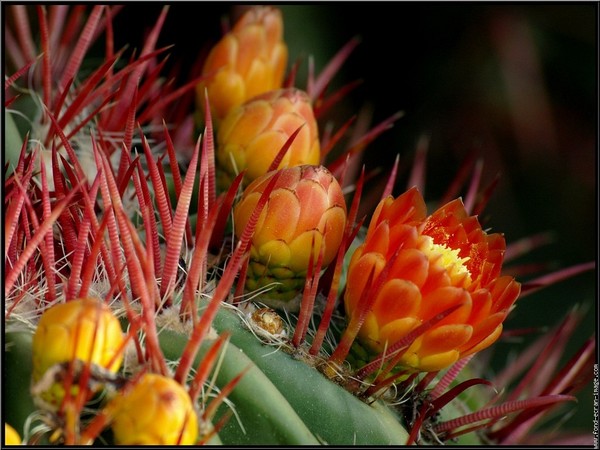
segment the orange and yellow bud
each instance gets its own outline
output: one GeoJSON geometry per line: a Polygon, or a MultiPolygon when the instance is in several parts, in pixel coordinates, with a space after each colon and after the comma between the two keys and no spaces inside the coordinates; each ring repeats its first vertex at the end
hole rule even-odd
{"type": "Polygon", "coordinates": [[[310,99],[306,93],[294,88],[271,91],[256,97],[233,109],[221,124],[217,136],[217,162],[219,173],[219,187],[227,189],[237,174],[246,169],[244,181],[246,185],[253,180],[265,174],[276,156],[288,139],[298,128],[302,127],[284,156],[278,168],[289,167],[307,164],[318,165],[320,160],[320,148],[317,123],[315,119],[310,99]]]}
{"type": "Polygon", "coordinates": [[[214,119],[217,123],[224,118],[232,108],[261,93],[280,88],[284,78],[288,55],[287,47],[283,40],[283,21],[281,11],[271,6],[255,6],[248,10],[233,27],[211,50],[203,67],[202,75],[207,76],[197,87],[198,109],[203,110],[205,101],[204,94],[206,88],[214,119]]]}
{"type": "MultiPolygon", "coordinates": [[[[258,299],[272,307],[283,307],[289,310],[297,309],[298,305],[291,302],[302,289],[312,253],[315,265],[323,245],[323,255],[322,268],[334,260],[341,242],[346,222],[346,206],[340,185],[333,175],[323,166],[304,165],[279,170],[280,175],[258,220],[251,242],[251,250],[246,283],[246,287],[250,292],[268,286],[275,282],[280,284],[266,293],[258,299]]],[[[236,236],[240,237],[254,210],[261,195],[277,171],[272,171],[252,182],[245,190],[241,199],[234,209],[234,222],[236,236]]]]}
{"type": "Polygon", "coordinates": [[[21,445],[22,441],[18,433],[13,427],[6,423],[5,422],[4,443],[4,444],[8,446],[11,445],[21,445]]]}
{"type": "MultiPolygon", "coordinates": [[[[32,377],[34,383],[38,382],[49,369],[57,364],[77,360],[94,365],[114,373],[119,370],[123,359],[122,349],[124,338],[119,321],[108,305],[101,301],[90,298],[82,298],[54,305],[43,313],[33,337],[32,347],[33,355],[33,370],[32,377]]],[[[56,382],[42,393],[42,399],[51,405],[58,406],[66,393],[60,382],[56,382]]],[[[77,392],[76,386],[73,386],[74,390],[73,395],[77,392]]]]}
{"type": "Polygon", "coordinates": [[[120,445],[195,445],[198,433],[198,418],[190,397],[185,388],[171,378],[156,374],[147,373],[143,375],[128,391],[113,398],[107,407],[107,411],[112,420],[112,426],[115,444],[120,445]]]}
{"type": "Polygon", "coordinates": [[[380,202],[372,218],[364,243],[357,248],[351,259],[344,301],[347,314],[351,317],[358,313],[360,300],[371,271],[373,283],[396,252],[396,256],[359,333],[360,343],[375,352],[380,352],[397,342],[417,327],[453,306],[459,307],[416,339],[404,354],[400,362],[405,369],[419,371],[437,371],[449,366],[459,359],[488,347],[500,336],[503,322],[520,292],[520,284],[511,277],[500,275],[505,249],[505,240],[501,234],[488,234],[483,231],[476,217],[468,215],[460,199],[449,202],[427,217],[424,200],[415,187],[395,199],[389,196],[380,202]]]}

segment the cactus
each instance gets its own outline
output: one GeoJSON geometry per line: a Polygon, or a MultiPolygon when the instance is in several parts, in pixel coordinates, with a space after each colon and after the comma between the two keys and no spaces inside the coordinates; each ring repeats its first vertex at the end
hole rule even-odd
{"type": "MultiPolygon", "coordinates": [[[[389,172],[381,199],[366,205],[363,193],[372,174],[363,170],[354,177],[350,162],[397,119],[397,114],[374,126],[354,127],[359,136],[343,145],[353,121],[348,118],[337,131],[310,134],[326,110],[351,89],[351,85],[331,94],[325,89],[356,43],[345,45],[318,77],[311,73],[306,88],[294,86],[293,72],[283,90],[281,68],[288,55],[282,39],[282,14],[274,7],[251,7],[208,57],[205,71],[176,87],[160,76],[167,50],[155,47],[169,8],[164,7],[137,57],[120,65],[125,49],[113,52],[112,21],[121,8],[115,5],[82,7],[34,5],[32,18],[24,5],[11,5],[13,20],[7,30],[12,67],[7,80],[5,109],[27,118],[25,126],[6,114],[5,143],[9,157],[5,176],[5,351],[4,377],[5,443],[86,445],[141,444],[307,445],[504,444],[528,442],[528,433],[556,408],[568,406],[589,382],[596,342],[592,336],[561,368],[558,360],[583,314],[575,308],[493,380],[484,379],[482,349],[495,346],[512,311],[526,294],[596,267],[588,262],[521,283],[503,272],[510,257],[544,242],[538,236],[508,245],[501,234],[485,232],[473,211],[481,212],[491,192],[478,189],[481,165],[465,165],[454,181],[462,187],[465,173],[473,173],[464,202],[453,196],[429,216],[422,196],[412,184],[421,185],[423,160],[416,156],[410,188],[393,199],[399,171],[398,159],[389,172]],[[283,138],[268,140],[257,171],[249,181],[246,165],[233,172],[218,147],[234,134],[229,128],[258,101],[287,98],[300,91],[310,114],[295,114],[283,138]],[[217,71],[219,53],[237,45],[249,46],[248,61],[217,71]],[[106,58],[98,65],[87,59],[92,41],[106,32],[106,58]],[[219,99],[233,78],[254,98],[219,99]],[[192,126],[199,113],[189,108],[195,95],[203,120],[200,134],[192,126]],[[319,157],[294,158],[296,141],[319,157]],[[227,183],[216,184],[219,171],[228,173],[227,183]],[[41,31],[37,44],[31,34],[32,24],[41,31]],[[493,387],[516,386],[501,393],[493,387]],[[375,211],[363,219],[361,209],[375,211]],[[78,30],[82,39],[67,39],[78,30]],[[206,76],[217,69],[216,81],[206,76]]],[[[242,137],[264,134],[264,124],[249,120],[242,137]]]]}

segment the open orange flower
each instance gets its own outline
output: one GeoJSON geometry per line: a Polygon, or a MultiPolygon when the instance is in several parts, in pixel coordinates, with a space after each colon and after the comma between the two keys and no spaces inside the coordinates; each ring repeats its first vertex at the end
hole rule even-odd
{"type": "Polygon", "coordinates": [[[268,6],[254,6],[247,11],[234,26],[211,50],[203,67],[202,74],[207,76],[196,88],[199,109],[203,111],[205,90],[207,88],[213,116],[218,123],[232,108],[257,95],[281,87],[285,73],[288,53],[286,44],[283,40],[283,21],[280,9],[268,6]]]}
{"type": "Polygon", "coordinates": [[[280,175],[265,207],[260,214],[251,243],[250,259],[246,288],[251,291],[265,287],[277,282],[277,288],[266,292],[259,300],[274,307],[280,307],[294,311],[300,304],[292,302],[302,292],[312,253],[313,265],[317,261],[321,247],[323,246],[323,268],[333,261],[341,243],[346,221],[346,205],[340,185],[333,175],[323,166],[302,165],[270,172],[252,182],[245,190],[241,199],[234,209],[234,220],[236,236],[240,236],[249,220],[263,192],[277,171],[280,175]]]}
{"type": "Polygon", "coordinates": [[[349,266],[348,283],[344,299],[349,318],[358,313],[361,296],[371,273],[373,282],[396,252],[396,257],[359,333],[359,340],[372,351],[380,352],[397,342],[418,326],[455,305],[459,307],[416,339],[404,354],[400,362],[403,367],[418,371],[434,371],[443,369],[459,359],[488,347],[499,337],[504,320],[520,292],[520,284],[510,276],[500,276],[506,242],[500,233],[488,234],[482,230],[477,217],[468,215],[461,200],[457,199],[448,203],[427,217],[424,200],[416,188],[412,188],[396,199],[389,196],[380,202],[372,218],[365,241],[354,253],[349,266]]]}

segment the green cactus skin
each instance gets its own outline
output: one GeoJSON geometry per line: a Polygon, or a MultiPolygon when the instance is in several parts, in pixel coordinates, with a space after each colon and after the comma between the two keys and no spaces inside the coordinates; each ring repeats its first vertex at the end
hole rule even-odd
{"type": "MultiPolygon", "coordinates": [[[[212,324],[218,332],[228,331],[231,336],[217,379],[217,384],[221,386],[238,374],[250,363],[252,367],[229,396],[244,427],[245,434],[233,416],[219,434],[224,444],[307,445],[318,443],[337,445],[401,445],[405,443],[408,435],[393,412],[380,402],[368,405],[328,379],[314,368],[294,358],[284,351],[275,351],[274,347],[262,344],[246,327],[235,313],[227,308],[221,308],[212,324]]],[[[166,356],[170,359],[178,359],[178,354],[172,350],[183,348],[186,336],[163,331],[159,338],[166,356]]]]}
{"type": "MultiPolygon", "coordinates": [[[[220,432],[220,438],[224,444],[248,443],[261,436],[263,443],[271,445],[286,443],[290,445],[311,444],[315,445],[319,442],[294,411],[286,400],[265,375],[241,350],[233,345],[229,344],[220,365],[216,380],[217,386],[222,387],[239,374],[243,370],[250,367],[228,398],[236,404],[236,413],[248,433],[245,437],[243,432],[237,425],[234,431],[240,436],[234,436],[224,432],[220,432]]],[[[170,330],[164,329],[159,336],[161,348],[168,359],[176,360],[180,358],[182,350],[187,340],[187,336],[170,330]]],[[[198,364],[209,346],[207,342],[201,349],[194,364],[198,364]]],[[[236,418],[232,416],[228,423],[236,422],[236,418]]]]}
{"type": "MultiPolygon", "coordinates": [[[[368,405],[326,377],[313,367],[295,358],[285,351],[263,343],[248,328],[231,307],[221,307],[213,322],[213,326],[218,333],[229,332],[230,339],[217,374],[216,383],[220,388],[250,365],[251,369],[244,376],[228,397],[233,402],[238,419],[232,416],[218,434],[224,445],[310,445],[316,443],[331,445],[405,445],[409,434],[394,411],[380,400],[368,405]]],[[[170,330],[163,330],[159,336],[161,347],[168,359],[178,360],[188,337],[170,330]]],[[[439,420],[443,421],[460,416],[471,410],[462,395],[440,410],[439,420]]],[[[462,445],[481,445],[483,440],[475,433],[469,433],[447,443],[462,445]]],[[[211,343],[207,342],[196,359],[196,365],[211,343]]],[[[224,413],[229,406],[222,406],[218,414],[224,413]]],[[[474,401],[481,408],[481,399],[474,401]]]]}
{"type": "Polygon", "coordinates": [[[36,409],[30,394],[30,383],[33,366],[32,361],[32,343],[33,333],[26,331],[16,331],[12,332],[5,332],[4,357],[3,363],[12,369],[3,371],[3,387],[2,392],[3,400],[4,422],[9,423],[22,437],[25,423],[28,416],[36,409]]]}

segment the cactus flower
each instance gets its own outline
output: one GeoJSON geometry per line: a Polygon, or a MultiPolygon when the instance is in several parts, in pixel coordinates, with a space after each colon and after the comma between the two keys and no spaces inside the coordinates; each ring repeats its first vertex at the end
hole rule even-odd
{"type": "MultiPolygon", "coordinates": [[[[38,382],[52,366],[77,359],[86,363],[88,362],[114,373],[120,368],[123,359],[122,348],[124,338],[119,321],[108,305],[101,301],[90,298],[82,298],[54,305],[43,313],[33,337],[32,347],[33,355],[33,370],[32,377],[34,383],[38,382]]],[[[59,406],[65,393],[63,386],[58,382],[53,384],[42,393],[42,399],[51,405],[59,406]]]]}
{"type": "Polygon", "coordinates": [[[190,397],[184,387],[171,378],[156,374],[146,373],[128,391],[113,398],[106,408],[112,419],[112,428],[116,445],[191,445],[196,444],[198,432],[198,419],[190,397]]]}
{"type": "Polygon", "coordinates": [[[6,423],[5,422],[4,441],[5,445],[21,445],[22,443],[21,439],[18,433],[13,427],[6,423]]]}
{"type": "Polygon", "coordinates": [[[233,27],[211,50],[204,64],[202,74],[207,77],[197,86],[197,97],[199,109],[203,110],[205,89],[207,90],[214,118],[219,122],[234,107],[255,96],[268,91],[280,88],[284,78],[288,54],[287,47],[283,40],[283,21],[281,11],[271,6],[256,6],[248,10],[233,27]]]}
{"type": "MultiPolygon", "coordinates": [[[[335,257],[341,242],[346,220],[346,206],[340,185],[333,175],[323,166],[304,165],[280,170],[280,175],[265,207],[259,217],[251,243],[250,260],[245,288],[251,291],[279,282],[281,284],[258,299],[271,307],[283,307],[289,310],[295,310],[299,306],[292,302],[303,287],[313,247],[313,261],[317,261],[321,246],[324,245],[322,267],[328,265],[335,257]]],[[[272,171],[253,181],[245,190],[241,199],[234,209],[234,221],[236,237],[241,235],[262,193],[276,171],[272,171]]]]}
{"type": "Polygon", "coordinates": [[[412,188],[397,198],[387,197],[380,202],[373,215],[364,243],[357,248],[351,259],[348,275],[348,284],[344,298],[347,314],[351,317],[357,313],[359,301],[371,270],[375,281],[394,253],[398,252],[359,332],[359,341],[370,350],[380,352],[401,339],[418,326],[454,305],[462,305],[416,339],[404,354],[400,362],[405,369],[417,371],[437,371],[449,366],[458,359],[486,348],[499,337],[504,320],[520,292],[520,284],[508,276],[500,276],[506,242],[500,233],[488,234],[483,231],[477,218],[468,215],[460,199],[449,202],[427,217],[425,202],[416,188],[412,188]]]}
{"type": "Polygon", "coordinates": [[[232,109],[219,128],[217,136],[217,163],[219,171],[219,187],[227,188],[235,176],[243,170],[247,170],[243,180],[247,184],[267,172],[275,157],[291,135],[302,126],[280,163],[279,168],[308,164],[317,165],[320,160],[320,148],[317,123],[315,119],[310,99],[305,92],[294,88],[288,88],[268,92],[253,98],[241,105],[232,109]]]}

